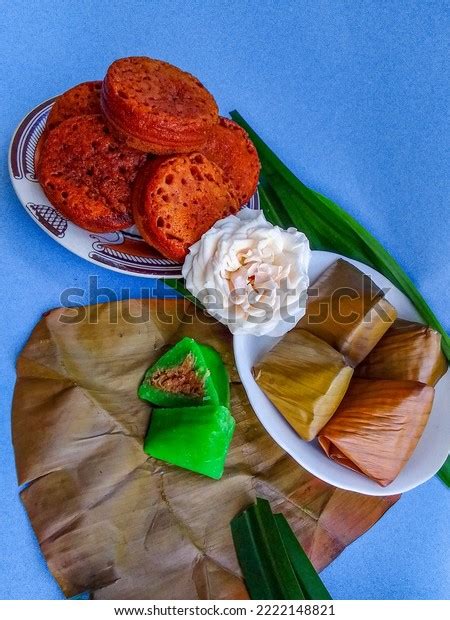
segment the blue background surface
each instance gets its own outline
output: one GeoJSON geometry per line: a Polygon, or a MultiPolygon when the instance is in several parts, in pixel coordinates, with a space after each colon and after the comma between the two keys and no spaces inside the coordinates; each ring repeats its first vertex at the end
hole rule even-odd
{"type": "MultiPolygon", "coordinates": [[[[58,305],[61,292],[69,286],[86,287],[90,273],[99,275],[99,285],[117,290],[128,286],[134,296],[150,281],[118,275],[82,261],[55,243],[32,222],[18,202],[8,180],[6,154],[12,132],[22,117],[36,104],[81,81],[102,78],[109,63],[117,57],[142,54],[162,58],[196,74],[215,95],[223,114],[236,107],[303,181],[337,201],[379,238],[412,278],[444,324],[449,328],[450,248],[448,193],[448,44],[445,37],[449,21],[449,2],[413,1],[374,1],[226,2],[21,2],[1,2],[0,37],[0,156],[1,160],[0,279],[2,302],[0,373],[1,416],[0,421],[0,598],[62,598],[62,593],[47,570],[18,496],[10,436],[10,414],[15,358],[42,312],[58,305]]],[[[450,593],[450,545],[448,525],[450,493],[437,478],[404,496],[374,528],[352,545],[322,574],[334,598],[448,598],[450,593]]]]}

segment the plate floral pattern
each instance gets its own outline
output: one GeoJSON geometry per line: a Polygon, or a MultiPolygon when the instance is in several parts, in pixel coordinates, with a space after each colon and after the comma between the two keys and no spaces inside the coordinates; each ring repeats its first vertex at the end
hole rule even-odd
{"type": "MultiPolygon", "coordinates": [[[[77,226],[62,216],[49,202],[36,179],[34,167],[34,158],[38,142],[44,128],[47,116],[56,98],[52,98],[35,107],[21,122],[13,135],[9,155],[9,164],[11,181],[18,197],[30,217],[48,234],[67,249],[86,260],[109,269],[130,275],[153,278],[181,278],[181,265],[163,257],[143,241],[135,227],[120,231],[104,234],[92,233],[77,226]]],[[[257,191],[246,206],[259,211],[259,197],[257,191]]]]}

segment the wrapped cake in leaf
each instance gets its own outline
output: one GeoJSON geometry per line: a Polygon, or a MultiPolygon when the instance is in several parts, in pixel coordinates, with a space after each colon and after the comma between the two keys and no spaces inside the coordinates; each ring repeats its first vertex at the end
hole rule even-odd
{"type": "Polygon", "coordinates": [[[434,396],[434,388],[415,381],[364,379],[353,379],[348,391],[334,416],[319,434],[318,440],[328,457],[338,463],[367,476],[382,486],[390,484],[398,475],[411,456],[423,432],[431,410],[434,396]]]}
{"type": "Polygon", "coordinates": [[[313,439],[335,412],[346,391],[354,370],[347,364],[343,356],[322,340],[302,329],[294,329],[287,333],[263,358],[253,369],[255,380],[271,401],[302,438],[308,441],[313,439]]]}
{"type": "Polygon", "coordinates": [[[376,346],[360,365],[355,369],[355,376],[366,378],[393,379],[419,381],[434,386],[445,373],[447,369],[447,362],[441,348],[441,335],[435,330],[423,324],[401,319],[397,319],[376,346]]]}
{"type": "Polygon", "coordinates": [[[191,338],[186,337],[181,340],[161,357],[147,371],[138,391],[139,397],[155,405],[168,407],[185,406],[200,404],[211,404],[229,406],[229,380],[227,371],[219,354],[216,350],[209,346],[200,344],[191,338]]]}
{"type": "Polygon", "coordinates": [[[312,285],[308,292],[308,299],[305,316],[298,322],[298,327],[305,329],[325,341],[344,355],[348,363],[354,367],[364,359],[390,327],[397,316],[396,310],[384,297],[384,293],[370,278],[348,262],[339,258],[335,263],[328,267],[312,285]]]}

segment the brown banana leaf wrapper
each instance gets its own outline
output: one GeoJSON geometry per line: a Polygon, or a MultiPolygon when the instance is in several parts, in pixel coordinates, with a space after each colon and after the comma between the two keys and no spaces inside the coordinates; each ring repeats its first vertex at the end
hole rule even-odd
{"type": "Polygon", "coordinates": [[[312,440],[333,415],[343,398],[353,374],[353,369],[347,365],[343,356],[324,341],[302,329],[294,329],[287,333],[263,358],[255,367],[253,371],[258,384],[279,411],[303,439],[308,441],[312,440]]]}
{"type": "Polygon", "coordinates": [[[17,379],[13,407],[13,435],[19,484],[28,484],[20,494],[49,567],[67,597],[89,590],[96,599],[247,599],[230,532],[229,521],[258,496],[269,499],[274,510],[284,513],[317,569],[322,569],[350,543],[374,524],[399,497],[368,497],[336,489],[314,478],[284,453],[263,429],[249,404],[234,365],[229,330],[201,314],[183,300],[134,300],[70,310],[57,308],[39,321],[17,362],[17,379]],[[232,411],[237,423],[223,478],[218,482],[147,457],[142,448],[151,410],[137,398],[136,389],[147,367],[169,346],[186,334],[218,348],[225,360],[232,380],[232,411]]]}
{"type": "Polygon", "coordinates": [[[367,357],[355,370],[355,376],[365,378],[408,380],[417,381],[434,386],[447,371],[447,361],[442,351],[441,344],[441,335],[433,329],[422,324],[398,318],[367,357]]]}
{"type": "Polygon", "coordinates": [[[397,476],[412,454],[425,428],[434,398],[434,388],[418,382],[409,381],[365,379],[353,379],[347,392],[340,406],[331,420],[322,430],[318,439],[327,456],[338,463],[367,476],[383,486],[390,484],[397,476]]]}
{"type": "Polygon", "coordinates": [[[392,324],[397,315],[395,308],[384,297],[384,292],[365,274],[345,260],[339,259],[324,271],[309,289],[305,316],[298,322],[298,327],[306,330],[325,341],[344,355],[348,363],[353,367],[359,364],[375,346],[392,324]]]}

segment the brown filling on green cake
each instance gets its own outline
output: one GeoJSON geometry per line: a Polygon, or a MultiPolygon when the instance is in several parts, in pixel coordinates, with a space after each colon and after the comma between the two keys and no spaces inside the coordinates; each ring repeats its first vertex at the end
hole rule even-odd
{"type": "Polygon", "coordinates": [[[204,395],[204,382],[202,378],[198,376],[194,369],[194,360],[192,355],[188,355],[180,365],[169,368],[157,370],[150,378],[150,382],[153,387],[171,393],[176,393],[194,397],[202,398],[204,395]]]}

